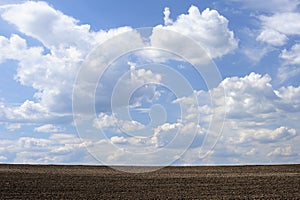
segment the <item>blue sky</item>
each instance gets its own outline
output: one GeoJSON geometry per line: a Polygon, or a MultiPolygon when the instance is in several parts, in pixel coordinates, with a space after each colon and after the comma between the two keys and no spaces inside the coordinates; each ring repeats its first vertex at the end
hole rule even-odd
{"type": "Polygon", "coordinates": [[[150,1],[127,0],[123,1],[87,1],[79,0],[71,4],[66,0],[33,1],[5,0],[0,3],[0,163],[79,164],[198,165],[300,163],[299,135],[300,129],[300,49],[299,0],[274,0],[263,3],[257,0],[203,1],[156,0],[150,1]]]}

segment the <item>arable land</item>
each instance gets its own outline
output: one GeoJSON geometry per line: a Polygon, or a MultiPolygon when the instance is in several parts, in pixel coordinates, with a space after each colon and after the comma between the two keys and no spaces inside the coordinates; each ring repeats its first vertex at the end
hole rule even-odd
{"type": "MultiPolygon", "coordinates": [[[[153,172],[145,173],[127,173],[115,170],[109,167],[99,166],[73,166],[51,165],[8,165],[4,164],[0,166],[0,199],[113,199],[218,199],[300,199],[300,165],[279,165],[257,166],[214,166],[192,167],[167,167],[153,172]]],[[[137,171],[144,168],[138,167],[131,167],[137,171]]]]}

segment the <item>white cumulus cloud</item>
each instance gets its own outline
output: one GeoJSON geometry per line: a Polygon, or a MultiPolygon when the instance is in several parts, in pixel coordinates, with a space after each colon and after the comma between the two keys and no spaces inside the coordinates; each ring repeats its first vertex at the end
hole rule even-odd
{"type": "Polygon", "coordinates": [[[144,125],[136,121],[132,120],[125,120],[119,119],[116,117],[112,115],[109,115],[104,113],[100,113],[97,118],[97,119],[94,120],[93,125],[94,127],[98,129],[111,130],[118,133],[124,132],[127,133],[133,132],[143,128],[144,126],[144,125]]]}
{"type": "Polygon", "coordinates": [[[72,107],[72,92],[73,84],[82,61],[92,48],[113,36],[131,29],[127,27],[122,27],[105,31],[101,30],[97,32],[91,31],[89,25],[80,25],[78,20],[66,15],[55,9],[45,2],[28,1],[20,4],[10,4],[1,6],[1,17],[9,23],[15,26],[18,31],[41,42],[44,46],[29,47],[25,39],[13,33],[9,38],[0,35],[0,62],[10,59],[16,60],[18,64],[17,72],[14,77],[20,84],[31,87],[36,90],[34,96],[17,106],[11,107],[4,104],[0,116],[5,121],[14,120],[28,122],[36,122],[55,121],[62,120],[70,123],[72,107]],[[49,50],[44,52],[45,48],[49,50]]]}
{"type": "Polygon", "coordinates": [[[282,66],[278,68],[277,76],[281,82],[283,82],[300,74],[300,70],[299,66],[300,62],[300,44],[295,44],[288,50],[289,49],[284,49],[282,50],[280,55],[279,56],[284,62],[282,66]]]}
{"type": "Polygon", "coordinates": [[[269,16],[262,15],[259,18],[262,24],[262,31],[258,37],[257,36],[257,40],[262,41],[268,43],[272,45],[279,46],[283,45],[287,42],[288,38],[288,36],[296,35],[300,35],[300,26],[298,22],[299,17],[300,19],[300,14],[297,12],[279,12],[269,16]]]}
{"type": "Polygon", "coordinates": [[[47,124],[34,128],[34,131],[39,132],[51,133],[60,132],[64,131],[64,129],[60,127],[53,124],[47,124]]]}
{"type": "Polygon", "coordinates": [[[278,147],[276,148],[267,155],[270,156],[281,156],[279,157],[286,156],[297,156],[300,154],[295,153],[293,150],[292,146],[285,146],[283,147],[278,147]]]}
{"type": "Polygon", "coordinates": [[[288,39],[286,35],[274,30],[270,29],[266,29],[262,31],[259,36],[257,36],[256,40],[266,42],[272,45],[277,46],[281,46],[285,44],[287,40],[288,39]]]}
{"type": "Polygon", "coordinates": [[[172,41],[172,36],[164,34],[159,29],[175,31],[182,34],[186,36],[191,38],[207,51],[208,55],[213,58],[220,57],[233,51],[238,46],[238,42],[234,37],[233,31],[229,30],[228,25],[229,21],[225,17],[221,15],[215,10],[211,10],[208,8],[201,12],[199,10],[196,6],[191,6],[189,9],[187,14],[183,14],[179,15],[177,19],[173,21],[169,17],[171,11],[167,8],[165,9],[164,14],[165,25],[159,25],[154,28],[153,33],[151,37],[151,43],[160,46],[164,47],[164,42],[169,41],[165,44],[169,46],[173,44],[173,48],[178,49],[185,48],[181,51],[192,52],[195,50],[187,46],[183,46],[176,41],[172,41]]]}
{"type": "Polygon", "coordinates": [[[300,64],[300,44],[296,44],[292,46],[290,50],[284,49],[281,53],[280,58],[284,59],[288,64],[300,64]]]}
{"type": "Polygon", "coordinates": [[[300,3],[299,0],[271,0],[267,1],[253,0],[243,1],[245,0],[229,0],[233,2],[238,2],[242,4],[243,5],[242,8],[247,9],[252,9],[256,11],[258,10],[260,11],[276,13],[277,12],[282,12],[295,11],[300,3]]]}

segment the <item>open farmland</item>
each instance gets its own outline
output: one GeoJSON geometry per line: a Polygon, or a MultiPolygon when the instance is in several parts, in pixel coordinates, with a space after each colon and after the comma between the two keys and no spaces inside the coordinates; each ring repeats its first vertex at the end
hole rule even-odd
{"type": "Polygon", "coordinates": [[[137,174],[120,172],[107,167],[95,166],[60,166],[38,165],[0,165],[0,199],[9,199],[13,198],[20,199],[51,199],[55,198],[64,199],[78,199],[123,198],[163,199],[167,198],[176,199],[189,199],[193,198],[208,199],[252,198],[259,199],[295,199],[300,198],[300,165],[257,166],[198,167],[167,167],[160,170],[148,173],[141,173],[137,174]]]}

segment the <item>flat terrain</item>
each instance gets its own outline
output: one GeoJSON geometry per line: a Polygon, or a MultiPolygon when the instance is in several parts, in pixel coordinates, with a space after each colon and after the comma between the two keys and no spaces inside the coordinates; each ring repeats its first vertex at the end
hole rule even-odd
{"type": "Polygon", "coordinates": [[[68,199],[109,199],[113,198],[128,199],[135,199],[139,198],[148,199],[189,199],[193,198],[204,199],[243,199],[247,198],[256,199],[300,199],[300,165],[258,166],[203,167],[169,167],[153,172],[136,174],[120,172],[107,167],[91,166],[53,166],[31,165],[0,165],[0,199],[68,199]]]}

